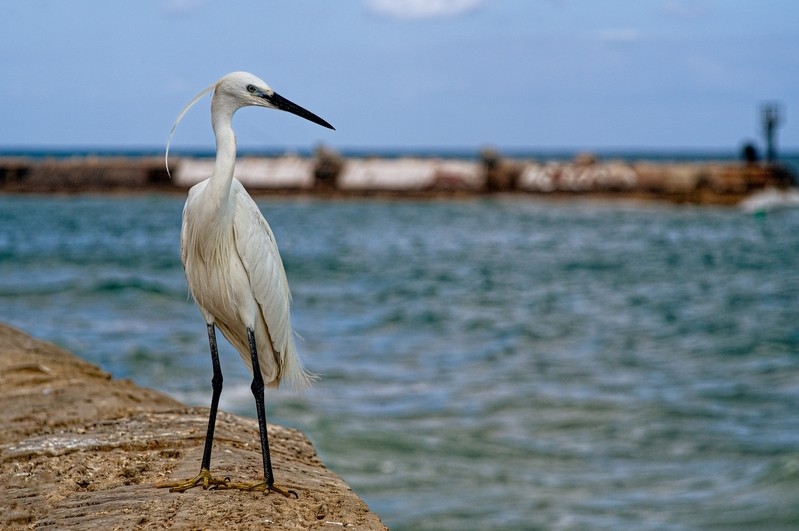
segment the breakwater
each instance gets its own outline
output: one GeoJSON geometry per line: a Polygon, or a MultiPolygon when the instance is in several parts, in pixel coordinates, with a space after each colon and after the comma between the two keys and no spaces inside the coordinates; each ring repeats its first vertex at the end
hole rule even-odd
{"type": "MultiPolygon", "coordinates": [[[[508,192],[555,196],[601,195],[666,200],[676,202],[734,204],[756,191],[771,187],[785,188],[796,184],[796,177],[783,165],[724,161],[683,162],[604,160],[589,154],[578,155],[570,160],[541,160],[504,157],[493,150],[483,150],[478,157],[459,159],[428,157],[345,157],[321,147],[311,156],[286,155],[266,157],[244,156],[237,161],[235,176],[254,193],[294,193],[336,195],[455,195],[508,192]]],[[[71,193],[95,191],[183,190],[210,176],[214,159],[199,157],[177,157],[171,159],[169,174],[161,157],[84,156],[63,158],[0,157],[0,192],[71,193]]]]}

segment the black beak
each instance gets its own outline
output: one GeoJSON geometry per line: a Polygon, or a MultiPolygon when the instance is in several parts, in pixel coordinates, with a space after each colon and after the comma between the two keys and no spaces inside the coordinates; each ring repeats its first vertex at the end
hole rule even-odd
{"type": "Polygon", "coordinates": [[[285,111],[299,116],[324,127],[334,130],[336,129],[323,119],[300,106],[281,96],[278,93],[274,92],[270,95],[264,94],[262,97],[277,109],[285,111]]]}

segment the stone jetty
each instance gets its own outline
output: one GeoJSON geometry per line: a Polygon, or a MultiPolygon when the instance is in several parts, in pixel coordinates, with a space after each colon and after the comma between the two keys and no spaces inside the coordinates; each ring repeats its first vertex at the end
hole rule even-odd
{"type": "MultiPolygon", "coordinates": [[[[269,424],[269,436],[276,477],[300,496],[297,500],[254,492],[193,489],[182,494],[155,487],[157,483],[191,477],[198,472],[207,421],[206,408],[190,408],[156,391],[139,387],[129,381],[113,379],[108,373],[51,344],[39,341],[16,329],[0,324],[0,424],[0,529],[75,529],[104,531],[111,529],[338,529],[385,530],[385,526],[343,480],[324,466],[310,441],[301,432],[269,424]]],[[[262,473],[258,427],[255,420],[220,412],[214,446],[213,473],[241,480],[257,480],[262,473]]]]}
{"type": "MultiPolygon", "coordinates": [[[[291,154],[271,157],[241,156],[236,165],[235,175],[252,193],[288,193],[338,195],[374,195],[411,196],[476,194],[512,192],[542,196],[563,197],[593,195],[637,198],[697,203],[734,204],[755,192],[769,188],[786,188],[796,185],[796,177],[781,165],[752,162],[628,162],[620,160],[602,160],[590,154],[579,155],[569,161],[544,161],[508,158],[488,148],[473,159],[455,159],[428,157],[379,158],[363,157],[343,157],[327,148],[319,148],[311,158],[291,154]]],[[[0,157],[0,192],[65,193],[150,190],[184,190],[211,175],[214,160],[207,158],[174,157],[169,175],[160,157],[92,157],[36,159],[20,157],[0,157]]]]}

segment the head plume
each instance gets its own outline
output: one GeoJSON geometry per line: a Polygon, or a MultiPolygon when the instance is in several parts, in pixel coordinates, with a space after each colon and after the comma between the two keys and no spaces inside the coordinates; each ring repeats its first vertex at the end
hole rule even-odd
{"type": "Polygon", "coordinates": [[[192,106],[209,93],[213,92],[216,86],[216,82],[200,92],[190,101],[186,104],[177,117],[171,129],[169,134],[165,152],[165,163],[168,174],[171,180],[171,174],[169,169],[168,160],[169,150],[172,138],[176,128],[184,116],[192,106]]]}

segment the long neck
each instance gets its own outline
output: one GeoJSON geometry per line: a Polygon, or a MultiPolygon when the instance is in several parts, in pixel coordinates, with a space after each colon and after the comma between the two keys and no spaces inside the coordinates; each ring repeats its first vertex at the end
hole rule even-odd
{"type": "Polygon", "coordinates": [[[216,141],[216,157],[214,169],[208,185],[209,190],[220,202],[228,198],[233,177],[236,157],[236,140],[232,125],[232,116],[237,108],[220,98],[214,97],[212,101],[212,125],[216,141]]]}

